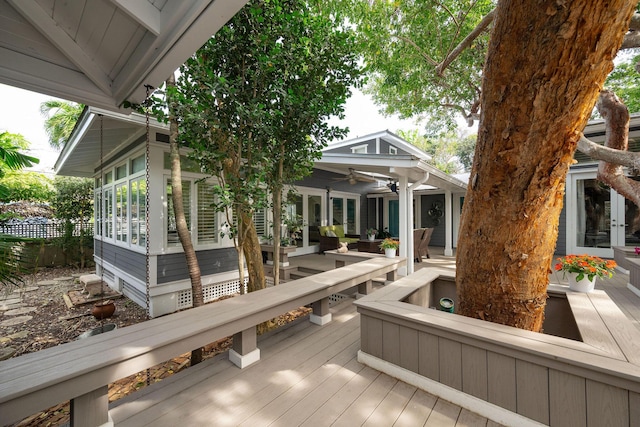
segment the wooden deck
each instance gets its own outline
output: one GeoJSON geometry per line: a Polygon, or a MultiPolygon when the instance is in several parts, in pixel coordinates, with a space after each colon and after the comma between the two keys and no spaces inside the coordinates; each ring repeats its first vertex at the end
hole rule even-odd
{"type": "Polygon", "coordinates": [[[233,365],[224,357],[215,358],[175,375],[136,394],[135,401],[122,400],[109,412],[116,426],[174,426],[178,425],[201,426],[268,426],[360,426],[498,426],[493,422],[358,363],[356,359],[360,344],[359,316],[349,300],[332,308],[334,321],[321,327],[302,319],[293,325],[262,340],[259,344],[261,351],[261,362],[242,370],[233,365]]]}
{"type": "MultiPolygon", "coordinates": [[[[357,352],[360,347],[360,317],[348,299],[332,308],[333,321],[325,326],[312,325],[305,317],[288,327],[260,340],[261,361],[242,370],[231,364],[225,354],[182,372],[135,394],[135,400],[128,398],[119,401],[110,413],[116,426],[230,425],[315,426],[333,425],[356,426],[498,426],[493,422],[357,362],[357,352]]],[[[628,275],[616,274],[613,279],[598,280],[596,288],[605,290],[636,327],[640,328],[640,298],[627,289],[628,275]]],[[[333,263],[320,255],[291,258],[291,263],[321,270],[332,269],[333,263]]],[[[435,249],[431,259],[416,265],[416,270],[434,265],[455,269],[455,258],[441,256],[435,249]]],[[[551,273],[550,283],[567,284],[561,274],[551,273]]]]}

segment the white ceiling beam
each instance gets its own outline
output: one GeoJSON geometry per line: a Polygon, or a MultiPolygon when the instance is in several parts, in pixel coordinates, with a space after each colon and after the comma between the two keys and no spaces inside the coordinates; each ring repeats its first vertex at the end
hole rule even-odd
{"type": "Polygon", "coordinates": [[[53,44],[91,80],[96,86],[106,94],[112,95],[112,81],[108,76],[64,30],[37,4],[35,0],[6,0],[42,34],[53,44]]]}
{"type": "Polygon", "coordinates": [[[160,33],[161,29],[161,12],[149,2],[145,0],[111,0],[111,2],[157,37],[160,33]]]}

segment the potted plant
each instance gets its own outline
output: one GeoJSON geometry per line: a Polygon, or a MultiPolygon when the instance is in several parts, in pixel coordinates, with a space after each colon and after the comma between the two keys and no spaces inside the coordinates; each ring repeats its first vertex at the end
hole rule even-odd
{"type": "Polygon", "coordinates": [[[605,260],[599,257],[585,254],[581,255],[573,255],[558,258],[558,262],[555,266],[555,271],[563,271],[563,275],[568,274],[570,289],[579,292],[590,292],[594,287],[596,277],[604,278],[613,276],[614,270],[617,265],[614,260],[605,260]]]}
{"type": "Polygon", "coordinates": [[[366,230],[369,241],[374,241],[377,233],[377,229],[373,228],[370,228],[366,230]]]}
{"type": "Polygon", "coordinates": [[[386,257],[391,258],[395,257],[397,251],[399,247],[400,242],[391,238],[385,238],[382,242],[379,247],[384,250],[385,254],[386,257]]]}

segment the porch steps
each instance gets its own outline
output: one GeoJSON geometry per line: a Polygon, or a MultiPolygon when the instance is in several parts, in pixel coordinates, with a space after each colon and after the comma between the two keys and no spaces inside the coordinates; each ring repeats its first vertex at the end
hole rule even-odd
{"type": "Polygon", "coordinates": [[[298,266],[296,270],[291,272],[290,274],[291,280],[294,280],[306,277],[317,274],[322,272],[322,270],[319,270],[307,267],[298,266]]]}

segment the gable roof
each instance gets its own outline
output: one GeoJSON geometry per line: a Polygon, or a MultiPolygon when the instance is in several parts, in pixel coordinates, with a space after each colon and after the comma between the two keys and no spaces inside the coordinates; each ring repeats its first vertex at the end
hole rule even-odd
{"type": "Polygon", "coordinates": [[[396,181],[402,177],[407,179],[409,184],[421,182],[426,178],[421,188],[438,188],[455,192],[466,192],[467,184],[461,180],[438,169],[429,163],[431,156],[394,134],[386,130],[332,144],[324,149],[321,159],[315,162],[314,168],[349,175],[352,171],[368,173],[383,179],[390,178],[396,181]],[[381,140],[396,147],[399,154],[393,155],[379,149],[381,140]],[[367,144],[377,148],[366,153],[352,153],[350,148],[359,146],[367,144]]]}
{"type": "Polygon", "coordinates": [[[0,0],[0,82],[9,85],[89,105],[116,110],[127,100],[138,103],[143,101],[146,94],[145,85],[157,87],[246,4],[247,0],[101,0],[79,1],[57,0],[0,0]]]}
{"type": "Polygon", "coordinates": [[[323,153],[335,153],[340,152],[344,153],[351,152],[350,148],[366,145],[374,148],[366,153],[369,154],[388,154],[388,149],[386,153],[381,151],[381,141],[397,148],[400,153],[410,155],[427,161],[431,160],[431,156],[408,142],[399,136],[388,130],[384,130],[378,132],[339,142],[329,144],[323,151],[323,153]]]}

